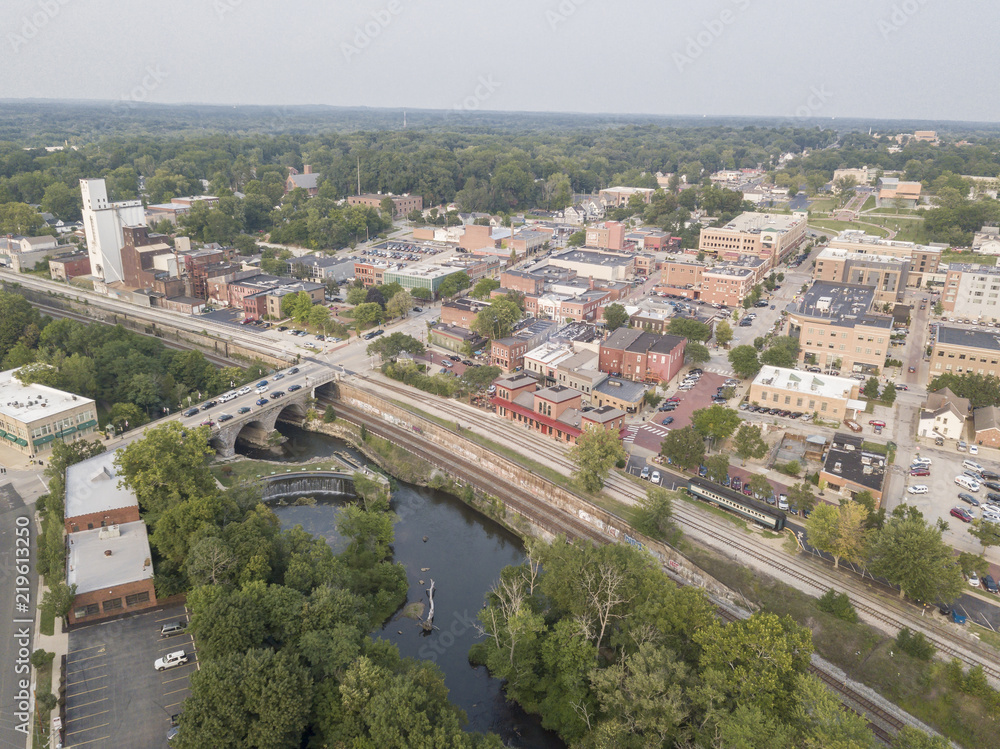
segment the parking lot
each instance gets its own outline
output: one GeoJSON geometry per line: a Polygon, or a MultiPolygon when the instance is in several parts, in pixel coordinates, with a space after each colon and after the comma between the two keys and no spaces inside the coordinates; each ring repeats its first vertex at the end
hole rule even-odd
{"type": "Polygon", "coordinates": [[[685,392],[677,392],[676,388],[672,389],[667,397],[678,396],[680,400],[676,409],[669,412],[657,412],[650,418],[650,422],[636,428],[633,442],[635,446],[658,453],[663,440],[670,431],[690,425],[692,413],[698,409],[710,407],[717,388],[723,384],[728,377],[710,372],[705,372],[692,390],[685,392]],[[664,426],[663,422],[672,417],[672,422],[664,426]]]}
{"type": "Polygon", "coordinates": [[[188,620],[183,606],[172,606],[113,621],[82,627],[70,633],[67,660],[65,746],[109,747],[166,747],[171,715],[178,713],[188,692],[189,676],[197,667],[192,638],[185,633],[161,639],[159,633],[162,624],[188,620]],[[153,668],[156,659],[176,650],[183,650],[191,656],[187,664],[158,672],[153,668]]]}

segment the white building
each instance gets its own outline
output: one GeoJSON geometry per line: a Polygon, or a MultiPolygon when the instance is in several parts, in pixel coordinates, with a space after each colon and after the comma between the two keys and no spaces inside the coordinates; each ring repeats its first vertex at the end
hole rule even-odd
{"type": "Polygon", "coordinates": [[[121,256],[121,251],[124,245],[123,228],[127,226],[146,226],[145,212],[140,200],[113,202],[108,201],[105,179],[82,179],[80,183],[83,203],[82,217],[93,274],[108,284],[124,280],[121,256]]]}

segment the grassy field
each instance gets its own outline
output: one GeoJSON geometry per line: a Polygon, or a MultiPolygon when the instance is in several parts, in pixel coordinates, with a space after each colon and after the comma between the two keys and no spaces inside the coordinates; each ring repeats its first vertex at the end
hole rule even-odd
{"type": "Polygon", "coordinates": [[[983,255],[966,252],[961,253],[953,252],[942,252],[941,258],[942,262],[952,262],[973,263],[985,265],[996,265],[999,256],[983,255]]]}
{"type": "Polygon", "coordinates": [[[828,198],[819,198],[811,202],[809,206],[809,212],[827,212],[832,211],[839,207],[841,203],[839,199],[830,197],[828,198]]]}
{"type": "Polygon", "coordinates": [[[862,211],[866,211],[875,208],[876,202],[876,198],[873,196],[869,196],[864,203],[861,208],[862,211]]]}
{"type": "Polygon", "coordinates": [[[823,219],[814,220],[810,219],[808,223],[813,228],[826,230],[833,232],[840,232],[849,229],[861,229],[871,234],[883,237],[887,236],[888,232],[883,229],[881,230],[856,222],[852,222],[823,219]]]}
{"type": "Polygon", "coordinates": [[[771,613],[787,615],[812,631],[815,652],[841,668],[853,679],[866,684],[916,717],[965,747],[993,746],[997,713],[988,700],[960,691],[948,674],[948,665],[936,659],[926,663],[899,652],[894,639],[863,623],[848,623],[818,609],[816,599],[784,584],[759,578],[744,567],[700,548],[689,551],[690,558],[704,570],[771,613]]]}

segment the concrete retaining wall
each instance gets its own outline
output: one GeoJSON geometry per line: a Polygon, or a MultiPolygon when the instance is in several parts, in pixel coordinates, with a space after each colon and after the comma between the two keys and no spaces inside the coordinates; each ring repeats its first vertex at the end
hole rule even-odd
{"type": "Polygon", "coordinates": [[[540,511],[556,507],[600,530],[611,540],[627,543],[649,552],[659,560],[667,571],[684,582],[704,589],[711,595],[742,607],[746,604],[740,597],[689,561],[673,548],[639,534],[623,520],[566,489],[555,484],[453,431],[386,401],[378,396],[341,381],[338,385],[338,399],[369,415],[373,423],[381,421],[419,432],[425,441],[467,461],[488,469],[497,477],[537,497],[540,511]]]}

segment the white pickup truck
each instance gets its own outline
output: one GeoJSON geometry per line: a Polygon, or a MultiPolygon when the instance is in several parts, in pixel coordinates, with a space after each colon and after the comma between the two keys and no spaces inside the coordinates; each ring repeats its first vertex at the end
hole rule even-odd
{"type": "Polygon", "coordinates": [[[155,661],[154,666],[155,670],[160,671],[188,663],[189,657],[184,650],[180,650],[169,653],[155,661]]]}

